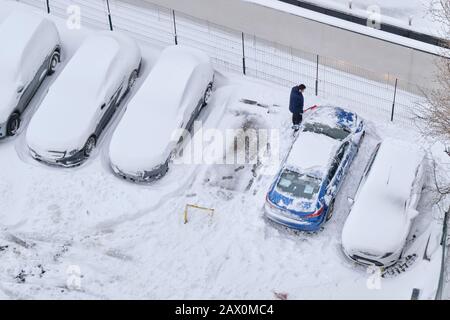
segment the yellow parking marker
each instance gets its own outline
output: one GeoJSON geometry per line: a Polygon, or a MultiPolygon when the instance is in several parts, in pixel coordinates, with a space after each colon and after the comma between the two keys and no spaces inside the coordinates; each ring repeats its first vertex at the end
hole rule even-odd
{"type": "Polygon", "coordinates": [[[211,217],[213,216],[215,209],[198,206],[197,205],[187,204],[185,208],[184,215],[184,224],[187,224],[188,222],[188,209],[191,208],[207,211],[208,211],[211,217]]]}

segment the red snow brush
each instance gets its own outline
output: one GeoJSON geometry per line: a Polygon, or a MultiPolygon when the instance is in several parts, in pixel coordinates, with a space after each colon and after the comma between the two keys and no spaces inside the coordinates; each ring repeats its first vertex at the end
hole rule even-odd
{"type": "Polygon", "coordinates": [[[305,110],[304,112],[311,111],[316,109],[319,107],[316,105],[314,105],[310,107],[305,110]]]}
{"type": "Polygon", "coordinates": [[[273,292],[275,297],[276,298],[280,300],[288,300],[288,295],[287,293],[277,292],[273,291],[275,292],[273,292]]]}

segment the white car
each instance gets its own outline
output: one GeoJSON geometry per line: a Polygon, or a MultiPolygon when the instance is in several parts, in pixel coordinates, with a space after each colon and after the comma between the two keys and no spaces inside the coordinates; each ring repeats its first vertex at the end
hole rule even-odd
{"type": "Polygon", "coordinates": [[[425,164],[424,152],[415,146],[397,140],[387,139],[377,146],[365,170],[350,213],[345,223],[342,234],[342,244],[345,254],[353,260],[361,264],[385,267],[395,264],[401,256],[414,219],[418,214],[417,207],[423,187],[425,176],[424,172],[425,164]]]}
{"type": "Polygon", "coordinates": [[[115,173],[121,177],[136,182],[151,182],[164,176],[168,170],[171,156],[180,144],[172,138],[175,130],[180,129],[190,130],[196,118],[207,103],[213,89],[214,73],[209,57],[201,51],[192,48],[180,46],[173,46],[164,50],[155,66],[139,91],[128,105],[125,113],[113,135],[109,152],[111,165],[115,173]]]}
{"type": "Polygon", "coordinates": [[[141,52],[135,41],[124,35],[114,32],[99,32],[85,40],[52,86],[30,123],[27,133],[27,143],[32,156],[37,160],[48,164],[69,167],[77,166],[90,156],[100,136],[118,108],[123,99],[133,86],[139,74],[141,62],[141,52]]]}
{"type": "Polygon", "coordinates": [[[14,136],[18,131],[21,123],[21,117],[46,76],[53,74],[60,60],[61,48],[59,34],[53,22],[37,14],[24,11],[13,11],[0,25],[0,41],[1,45],[0,52],[0,139],[10,136],[14,136]]]}

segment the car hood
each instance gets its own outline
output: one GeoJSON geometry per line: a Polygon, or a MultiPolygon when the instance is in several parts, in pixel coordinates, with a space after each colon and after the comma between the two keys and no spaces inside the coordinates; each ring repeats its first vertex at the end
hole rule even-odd
{"type": "Polygon", "coordinates": [[[54,108],[47,110],[44,105],[40,107],[40,112],[36,112],[29,125],[26,136],[28,145],[31,149],[37,152],[56,151],[60,152],[78,150],[82,149],[89,136],[92,132],[91,127],[91,119],[85,117],[84,121],[79,121],[76,108],[71,109],[59,108],[61,109],[54,108]]]}
{"type": "Polygon", "coordinates": [[[371,207],[354,207],[347,220],[343,229],[342,236],[342,244],[347,250],[360,251],[377,254],[384,254],[390,252],[395,252],[404,245],[409,229],[409,221],[404,212],[398,210],[398,206],[394,205],[389,200],[379,201],[378,205],[371,207]]]}
{"type": "Polygon", "coordinates": [[[162,139],[158,144],[154,143],[155,137],[148,138],[147,143],[139,141],[135,139],[129,139],[129,135],[138,136],[139,127],[131,128],[133,132],[130,132],[128,127],[127,134],[121,134],[120,126],[121,122],[115,132],[111,141],[109,152],[110,161],[113,166],[124,172],[138,174],[146,171],[149,172],[166,162],[171,152],[175,146],[175,142],[162,139]],[[134,130],[137,133],[133,134],[134,130]]]}

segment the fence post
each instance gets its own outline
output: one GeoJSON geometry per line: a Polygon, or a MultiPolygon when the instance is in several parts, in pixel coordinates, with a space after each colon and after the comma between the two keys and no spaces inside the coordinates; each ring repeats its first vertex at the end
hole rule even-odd
{"type": "Polygon", "coordinates": [[[396,78],[395,83],[394,91],[394,95],[392,107],[391,116],[391,123],[394,119],[394,115],[396,99],[397,89],[398,82],[398,78],[396,78]]]}
{"type": "Polygon", "coordinates": [[[242,34],[242,62],[243,70],[243,74],[246,75],[246,63],[245,46],[245,36],[243,31],[242,34]]]}
{"type": "Polygon", "coordinates": [[[420,295],[420,289],[416,288],[413,288],[413,290],[411,296],[411,300],[418,300],[420,295]]]}
{"type": "Polygon", "coordinates": [[[441,271],[440,274],[438,288],[437,288],[435,300],[442,300],[443,296],[444,283],[445,279],[444,280],[445,272],[445,265],[446,267],[445,260],[447,255],[446,253],[448,230],[448,218],[450,214],[450,207],[445,214],[444,216],[443,225],[443,232],[441,241],[442,251],[441,271]]]}
{"type": "Polygon", "coordinates": [[[319,55],[317,55],[316,64],[316,73],[315,90],[315,95],[318,96],[318,91],[319,75],[319,55]]]}
{"type": "Polygon", "coordinates": [[[109,21],[110,31],[113,31],[113,25],[111,15],[109,0],[106,0],[107,7],[108,21],[109,21]]]}
{"type": "Polygon", "coordinates": [[[175,10],[172,10],[173,22],[174,33],[174,37],[175,45],[178,45],[177,27],[176,23],[176,19],[175,10]]]}
{"type": "Polygon", "coordinates": [[[49,0],[46,0],[47,12],[49,15],[50,13],[50,7],[49,0]]]}

